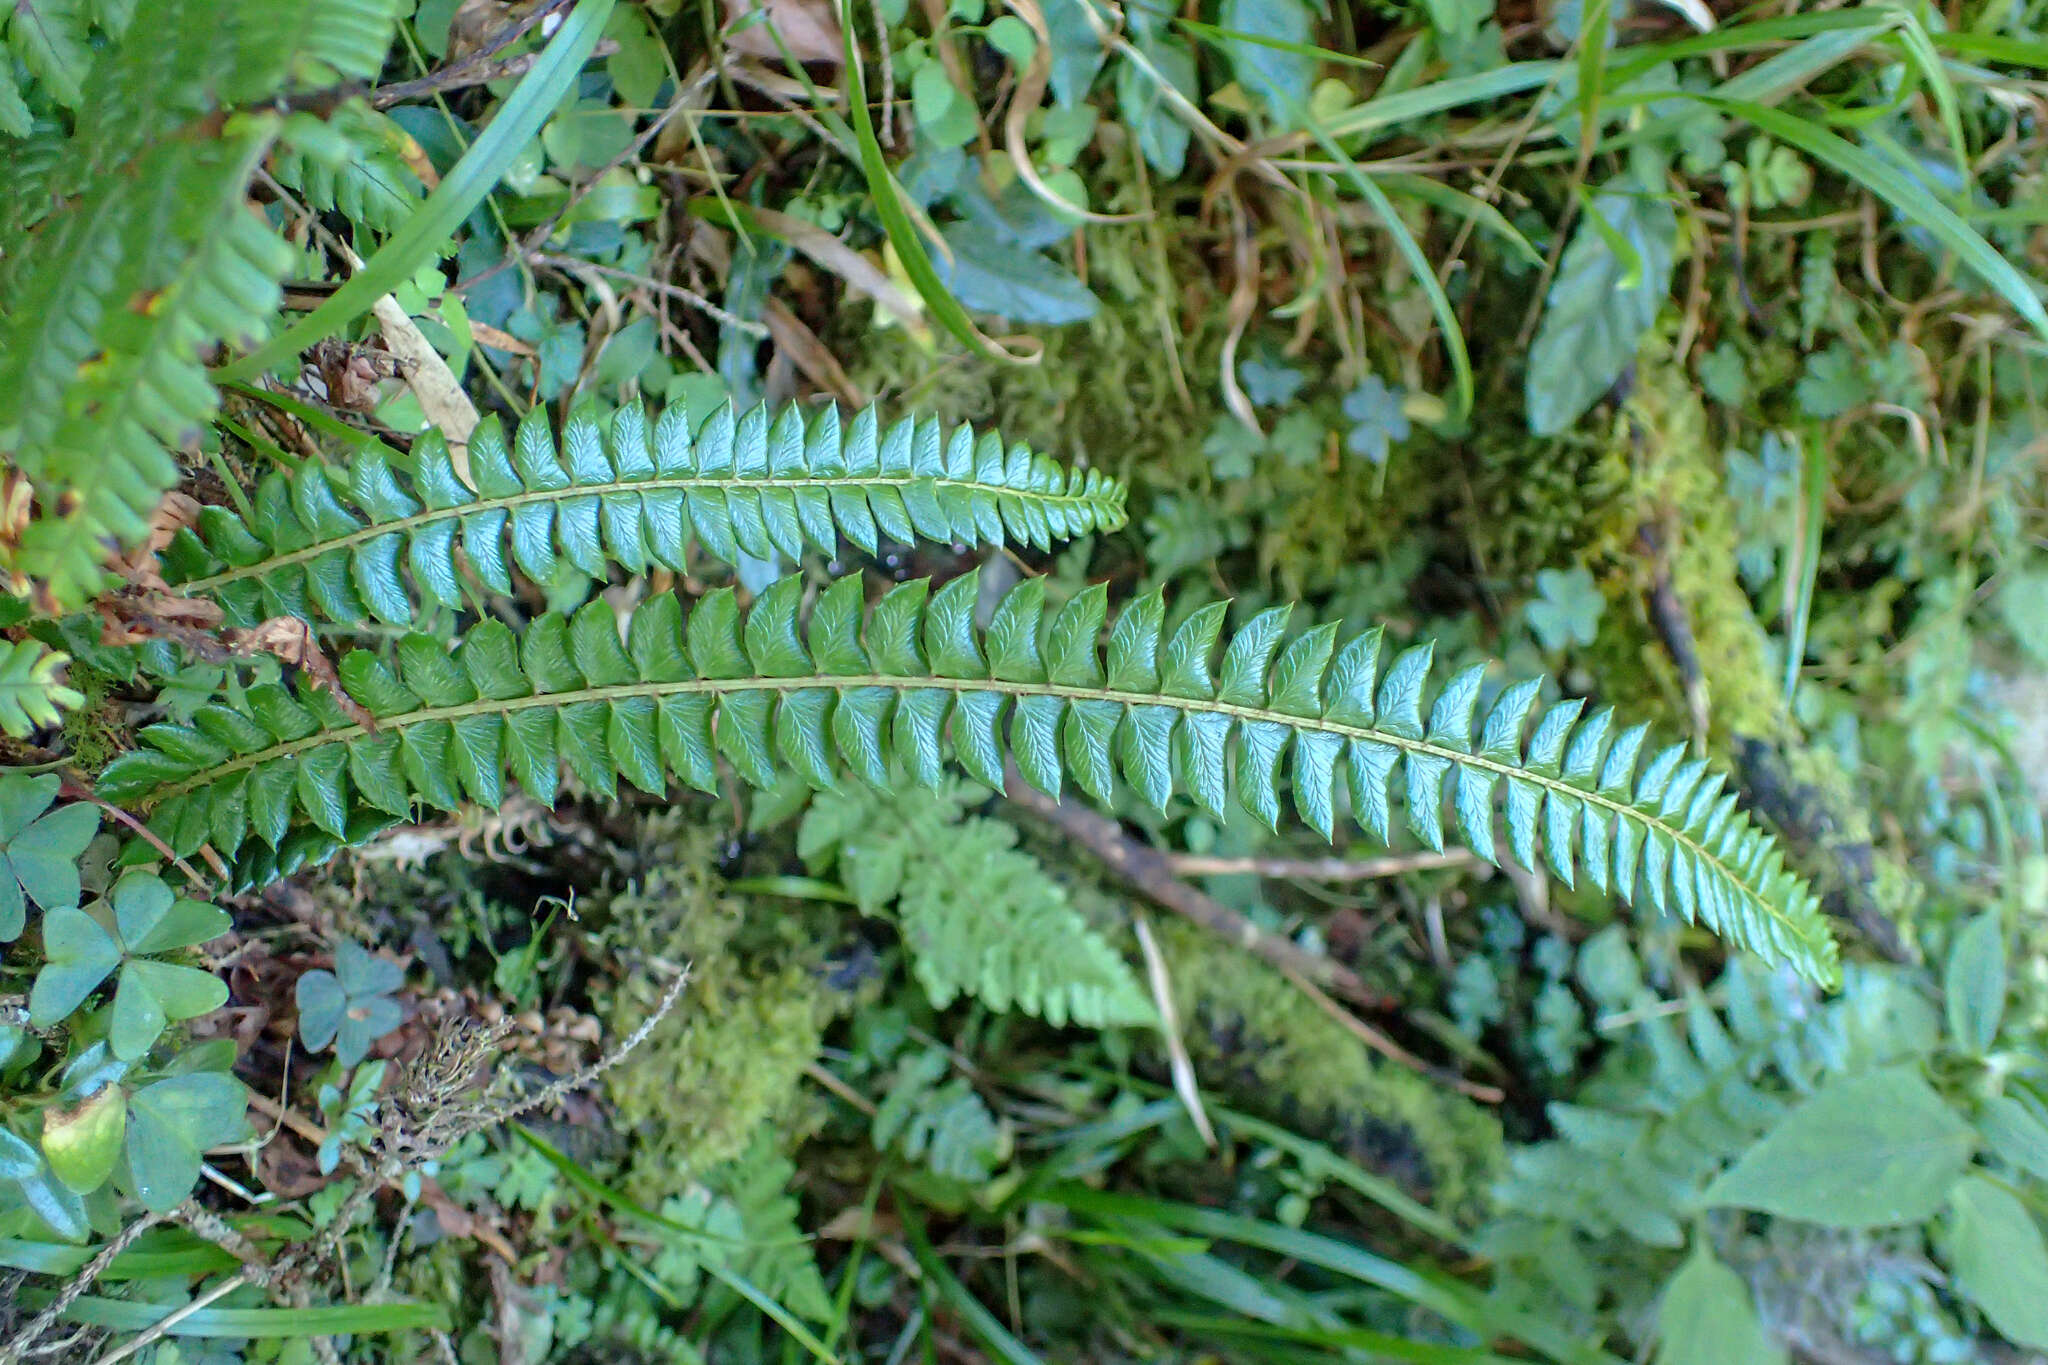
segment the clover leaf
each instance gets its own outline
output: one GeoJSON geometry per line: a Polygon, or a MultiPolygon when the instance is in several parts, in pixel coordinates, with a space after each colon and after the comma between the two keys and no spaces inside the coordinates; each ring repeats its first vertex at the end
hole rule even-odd
{"type": "Polygon", "coordinates": [[[61,784],[53,773],[30,778],[12,776],[0,781],[0,943],[14,940],[26,926],[25,901],[31,899],[47,912],[78,905],[81,892],[77,863],[99,827],[99,811],[89,804],[79,803],[49,811],[61,784]]]}
{"type": "Polygon", "coordinates": [[[1598,625],[1606,605],[1590,572],[1581,566],[1568,571],[1542,570],[1535,575],[1540,598],[1523,605],[1523,617],[1546,649],[1561,649],[1571,644],[1588,645],[1596,638],[1598,625]]]}
{"type": "Polygon", "coordinates": [[[403,970],[397,964],[377,957],[351,941],[337,943],[334,972],[318,969],[302,974],[296,989],[301,1038],[310,1049],[319,1050],[334,1042],[338,1059],[345,1068],[359,1063],[377,1039],[396,1029],[404,1020],[400,1005],[389,995],[403,983],[403,970]]]}
{"type": "Polygon", "coordinates": [[[154,960],[154,955],[203,943],[227,931],[231,922],[228,914],[206,903],[180,898],[155,874],[136,870],[124,874],[99,907],[103,916],[111,910],[112,928],[85,910],[70,907],[49,912],[42,928],[46,960],[31,989],[30,1022],[38,1027],[53,1027],[72,1013],[110,975],[120,969],[107,1039],[112,1054],[125,1061],[143,1056],[170,1023],[206,1014],[227,1001],[227,986],[217,976],[198,968],[154,960]]]}
{"type": "Polygon", "coordinates": [[[125,1149],[129,1181],[137,1197],[151,1212],[166,1213],[183,1200],[199,1177],[205,1150],[243,1138],[246,1129],[247,1091],[236,1079],[218,1071],[170,1076],[138,1089],[129,1097],[125,1149]]]}
{"type": "Polygon", "coordinates": [[[1302,371],[1285,363],[1283,359],[1269,353],[1246,358],[1238,366],[1238,377],[1244,393],[1254,405],[1261,407],[1279,406],[1291,400],[1307,380],[1302,371]]]}
{"type": "Polygon", "coordinates": [[[1393,443],[1407,439],[1412,428],[1402,406],[1402,392],[1388,387],[1378,376],[1368,376],[1343,399],[1342,412],[1353,424],[1345,440],[1346,449],[1377,463],[1384,463],[1393,443]]]}

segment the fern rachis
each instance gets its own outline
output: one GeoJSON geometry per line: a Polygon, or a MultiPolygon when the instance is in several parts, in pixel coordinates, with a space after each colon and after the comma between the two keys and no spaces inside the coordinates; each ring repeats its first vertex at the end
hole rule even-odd
{"type": "Polygon", "coordinates": [[[363,650],[342,661],[342,684],[377,724],[354,724],[331,696],[312,688],[252,687],[245,705],[209,704],[188,726],[157,725],[103,776],[103,794],[146,810],[173,848],[234,853],[252,830],[276,847],[301,813],[335,839],[348,836],[352,800],[401,817],[413,804],[499,803],[508,770],[537,800],[552,802],[562,759],[592,791],[611,796],[619,778],[658,794],[670,773],[714,791],[721,754],[747,784],[766,787],[788,770],[823,790],[845,769],[877,787],[890,781],[890,758],[921,787],[940,780],[946,744],[969,775],[999,788],[1007,753],[1032,785],[1057,794],[1067,771],[1089,796],[1106,801],[1118,776],[1155,808],[1180,791],[1219,813],[1230,794],[1271,827],[1281,818],[1281,766],[1289,760],[1293,805],[1326,838],[1334,834],[1340,758],[1354,819],[1379,840],[1390,837],[1389,777],[1403,769],[1408,828],[1440,848],[1447,779],[1458,833],[1482,856],[1496,857],[1494,794],[1504,785],[1510,850],[1533,866],[1539,834],[1549,866],[1568,882],[1582,866],[1598,886],[1675,911],[1824,982],[1834,975],[1834,952],[1812,895],[1706,768],[1674,745],[1639,766],[1646,726],[1611,737],[1611,712],[1582,719],[1576,700],[1549,708],[1522,739],[1538,688],[1525,682],[1504,690],[1472,737],[1483,669],[1458,673],[1423,715],[1429,647],[1405,650],[1380,674],[1377,630],[1336,649],[1334,627],[1317,627],[1282,646],[1286,609],[1262,612],[1231,638],[1212,676],[1224,606],[1200,608],[1166,636],[1166,603],[1156,592],[1127,605],[1100,651],[1107,609],[1104,589],[1083,591],[1045,621],[1042,580],[1027,580],[1005,598],[985,631],[974,626],[975,573],[931,593],[923,580],[895,587],[863,617],[860,579],[832,582],[802,623],[803,579],[779,581],[743,617],[732,589],[711,593],[685,616],[677,596],[655,596],[632,613],[623,643],[611,607],[595,601],[572,617],[540,616],[519,637],[496,621],[472,629],[454,657],[426,635],[400,641],[397,671],[363,650]]]}

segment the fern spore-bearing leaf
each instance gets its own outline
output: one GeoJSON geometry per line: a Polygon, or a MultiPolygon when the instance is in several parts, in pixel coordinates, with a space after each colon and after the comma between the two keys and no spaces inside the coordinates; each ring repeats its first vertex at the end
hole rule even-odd
{"type": "Polygon", "coordinates": [[[880,539],[1047,545],[1058,539],[1120,527],[1125,519],[1123,486],[1095,470],[1067,470],[1046,456],[961,427],[943,435],[936,421],[906,419],[886,427],[866,408],[842,427],[837,412],[717,408],[700,423],[680,404],[653,416],[631,403],[603,423],[587,408],[569,417],[558,441],[538,411],[521,422],[508,445],[496,420],[488,417],[470,438],[467,486],[437,433],[421,438],[404,473],[375,446],[352,459],[345,489],[320,466],[271,475],[257,488],[250,522],[217,507],[165,554],[166,575],[183,593],[213,596],[239,626],[284,614],[349,623],[372,617],[397,626],[411,623],[415,594],[452,607],[462,603],[455,553],[458,544],[486,588],[510,592],[513,568],[545,583],[565,565],[601,580],[613,562],[636,574],[653,565],[683,571],[687,541],[729,564],[739,555],[799,557],[807,545],[835,553],[840,535],[872,554],[880,539]]]}
{"type": "Polygon", "coordinates": [[[590,791],[609,799],[620,781],[659,794],[670,776],[715,791],[720,758],[755,788],[793,771],[823,790],[849,771],[877,782],[894,766],[923,787],[939,781],[946,756],[978,781],[1001,788],[1006,753],[1031,784],[1056,795],[1067,779],[1104,801],[1117,775],[1155,806],[1179,792],[1217,814],[1233,798],[1271,826],[1282,817],[1283,772],[1295,812],[1328,834],[1344,794],[1353,820],[1384,842],[1391,834],[1390,776],[1401,769],[1406,827],[1432,847],[1452,836],[1493,858],[1496,797],[1503,791],[1509,849],[1531,866],[1539,837],[1553,869],[1681,916],[1824,984],[1836,976],[1835,950],[1811,893],[1766,835],[1679,744],[1641,762],[1643,727],[1614,735],[1609,711],[1581,719],[1575,700],[1547,710],[1522,739],[1536,689],[1508,687],[1479,720],[1479,668],[1465,670],[1429,698],[1429,646],[1406,649],[1382,670],[1377,630],[1335,647],[1330,631],[1311,631],[1283,645],[1280,612],[1257,616],[1229,641],[1211,673],[1221,612],[1196,611],[1169,636],[1146,598],[1113,631],[1108,672],[1097,641],[1106,618],[1103,589],[1084,590],[1046,619],[1041,580],[1027,580],[1003,599],[986,631],[972,624],[978,577],[970,573],[933,592],[923,580],[896,586],[863,616],[857,578],[832,584],[802,621],[803,579],[778,581],[744,615],[731,588],[711,593],[686,614],[674,594],[645,601],[621,631],[608,603],[534,619],[520,636],[494,620],[473,628],[453,654],[425,634],[402,639],[395,668],[361,650],[341,661],[341,684],[377,723],[356,724],[326,692],[270,683],[200,708],[190,725],[156,724],[102,775],[102,795],[148,813],[152,827],[181,855],[207,844],[231,857],[253,838],[276,849],[352,840],[372,821],[470,801],[497,806],[509,773],[533,798],[552,804],[563,762],[590,791]]]}

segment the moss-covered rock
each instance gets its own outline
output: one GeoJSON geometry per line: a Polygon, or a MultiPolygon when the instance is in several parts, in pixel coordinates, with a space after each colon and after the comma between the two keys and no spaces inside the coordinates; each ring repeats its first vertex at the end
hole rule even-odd
{"type": "Polygon", "coordinates": [[[1485,1109],[1377,1056],[1277,971],[1195,926],[1174,921],[1154,926],[1173,981],[1186,1044],[1204,1082],[1256,1111],[1311,1132],[1319,1131],[1367,1167],[1387,1176],[1455,1219],[1470,1221],[1484,1215],[1485,1192],[1500,1170],[1503,1140],[1499,1122],[1485,1109]]]}

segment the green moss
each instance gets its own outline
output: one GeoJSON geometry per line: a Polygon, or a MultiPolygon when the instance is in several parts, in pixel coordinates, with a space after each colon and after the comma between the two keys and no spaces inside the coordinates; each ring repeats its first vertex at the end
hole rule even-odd
{"type": "Polygon", "coordinates": [[[1322,1130],[1364,1164],[1388,1176],[1453,1217],[1473,1219],[1483,1215],[1485,1194],[1502,1161],[1502,1130],[1492,1113],[1380,1058],[1279,973],[1191,924],[1172,922],[1154,925],[1171,974],[1188,1049],[1205,1083],[1280,1121],[1322,1130]]]}
{"type": "MultiPolygon", "coordinates": [[[[1708,434],[1706,414],[1689,377],[1669,363],[1645,363],[1623,418],[1636,449],[1638,524],[1658,527],[1665,534],[1673,589],[1687,611],[1701,670],[1712,738],[1723,744],[1732,736],[1778,739],[1787,729],[1775,649],[1756,617],[1737,573],[1738,534],[1717,447],[1708,434]]],[[[1638,573],[1646,579],[1651,567],[1646,563],[1638,573]]]]}
{"type": "Polygon", "coordinates": [[[63,716],[63,734],[72,764],[85,773],[96,774],[121,751],[128,728],[110,700],[114,679],[79,660],[73,660],[66,673],[67,683],[79,692],[85,700],[63,716]]]}
{"type": "Polygon", "coordinates": [[[718,833],[656,817],[658,861],[621,888],[594,896],[589,911],[605,953],[626,966],[628,972],[593,1003],[612,1038],[623,1037],[646,1018],[675,968],[689,964],[690,981],[677,1005],[640,1049],[606,1076],[607,1093],[622,1130],[632,1135],[632,1154],[623,1183],[630,1196],[653,1204],[692,1176],[740,1156],[765,1122],[792,1140],[814,1127],[819,1117],[802,1084],[805,1070],[818,1056],[823,1029],[840,1004],[819,982],[820,950],[782,930],[795,925],[786,917],[749,916],[744,901],[728,894],[716,868],[718,833]]]}

